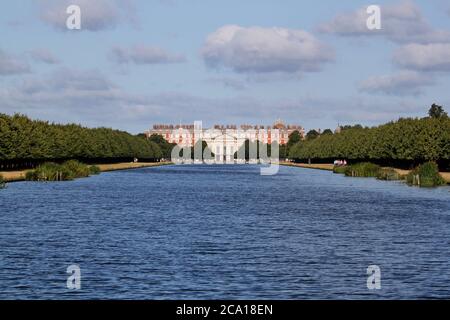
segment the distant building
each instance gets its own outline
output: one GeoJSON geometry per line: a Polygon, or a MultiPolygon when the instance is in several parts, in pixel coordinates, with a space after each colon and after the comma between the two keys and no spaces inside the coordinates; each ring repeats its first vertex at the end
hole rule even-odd
{"type": "Polygon", "coordinates": [[[342,130],[342,128],[339,124],[338,126],[335,130],[334,133],[337,134],[341,132],[342,130]]]}
{"type": "Polygon", "coordinates": [[[298,131],[303,138],[306,132],[303,127],[299,125],[285,125],[280,119],[271,126],[257,125],[248,125],[246,124],[238,126],[234,125],[216,125],[212,128],[204,129],[197,125],[154,125],[153,128],[145,132],[148,137],[154,134],[161,135],[166,141],[177,144],[181,147],[193,147],[197,141],[201,139],[206,142],[211,150],[216,156],[217,159],[222,159],[228,161],[233,158],[234,153],[244,144],[247,139],[253,142],[257,140],[265,144],[270,144],[277,141],[281,146],[287,143],[291,133],[298,131]]]}

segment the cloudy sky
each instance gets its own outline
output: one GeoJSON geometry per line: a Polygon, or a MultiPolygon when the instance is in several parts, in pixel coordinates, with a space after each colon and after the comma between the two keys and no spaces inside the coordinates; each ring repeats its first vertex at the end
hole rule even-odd
{"type": "Polygon", "coordinates": [[[190,123],[201,119],[207,126],[214,124],[270,124],[279,118],[293,124],[300,124],[308,128],[335,128],[338,123],[374,125],[406,116],[423,116],[434,101],[450,109],[450,3],[446,0],[352,1],[246,0],[133,0],[18,0],[3,4],[0,13],[0,113],[23,113],[35,118],[59,122],[74,122],[89,126],[107,126],[139,133],[156,123],[190,123]],[[366,7],[371,4],[381,5],[382,30],[369,31],[366,26],[366,7]],[[67,30],[66,25],[66,8],[72,4],[81,6],[81,30],[67,30]]]}

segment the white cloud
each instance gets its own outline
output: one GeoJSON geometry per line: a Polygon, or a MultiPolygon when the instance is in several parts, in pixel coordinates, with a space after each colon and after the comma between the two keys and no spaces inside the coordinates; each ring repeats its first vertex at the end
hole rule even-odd
{"type": "Polygon", "coordinates": [[[425,45],[421,44],[411,44],[403,46],[397,49],[394,54],[394,62],[401,67],[418,70],[427,71],[450,71],[450,44],[440,43],[430,44],[425,45]]]}
{"type": "Polygon", "coordinates": [[[222,123],[232,123],[259,122],[270,124],[279,116],[294,122],[298,119],[320,118],[323,110],[316,108],[314,103],[297,101],[266,101],[262,99],[240,95],[228,98],[213,98],[197,96],[180,92],[167,92],[150,95],[144,95],[128,92],[113,83],[97,70],[77,71],[72,69],[60,68],[58,70],[42,76],[32,75],[0,87],[0,112],[11,114],[17,112],[23,113],[35,118],[61,122],[77,122],[90,126],[109,126],[132,131],[143,130],[155,123],[167,122],[171,123],[181,121],[191,123],[195,120],[202,120],[211,125],[217,122],[222,123]]]}
{"type": "Polygon", "coordinates": [[[375,76],[368,79],[360,83],[359,90],[370,93],[382,93],[392,95],[417,95],[422,93],[422,87],[433,85],[434,83],[433,79],[428,75],[423,74],[413,71],[404,70],[391,75],[375,76]]]}
{"type": "Polygon", "coordinates": [[[28,52],[32,59],[37,62],[40,62],[48,64],[56,64],[60,63],[60,60],[56,57],[53,54],[50,50],[42,48],[37,48],[39,49],[35,49],[28,52]]]}
{"type": "Polygon", "coordinates": [[[325,62],[333,61],[334,53],[331,48],[317,39],[311,34],[306,31],[272,27],[274,28],[251,27],[246,28],[235,25],[228,25],[220,28],[208,36],[201,52],[206,64],[211,67],[225,67],[241,73],[271,73],[276,72],[291,73],[319,71],[325,62]]]}
{"type": "Polygon", "coordinates": [[[23,113],[35,118],[39,118],[52,121],[63,122],[78,122],[91,126],[112,126],[126,129],[124,128],[126,120],[130,126],[141,121],[139,110],[145,107],[148,114],[152,114],[152,107],[149,103],[147,98],[141,95],[128,93],[110,81],[107,77],[97,70],[90,70],[80,71],[64,68],[59,69],[43,76],[32,75],[10,83],[0,88],[0,112],[11,114],[17,112],[23,113]]]}
{"type": "Polygon", "coordinates": [[[139,45],[129,49],[121,47],[114,47],[111,52],[112,57],[114,61],[121,64],[126,63],[132,62],[136,64],[155,64],[174,63],[178,63],[186,61],[183,55],[178,54],[174,54],[170,53],[163,49],[158,47],[150,46],[139,45]]]}
{"type": "Polygon", "coordinates": [[[66,10],[69,5],[78,5],[81,9],[81,30],[96,31],[113,28],[122,22],[127,21],[133,22],[135,18],[132,3],[130,0],[71,0],[39,0],[40,17],[43,21],[59,30],[67,30],[66,25],[66,21],[68,17],[66,10]]]}
{"type": "Polygon", "coordinates": [[[365,124],[375,124],[421,112],[426,112],[425,104],[419,101],[396,100],[380,100],[375,97],[366,101],[360,97],[336,98],[329,98],[321,96],[307,96],[295,98],[273,99],[238,95],[227,98],[212,98],[192,95],[181,92],[168,92],[150,95],[144,95],[128,92],[113,83],[97,70],[79,71],[61,68],[44,76],[31,75],[24,77],[21,81],[0,87],[0,112],[10,114],[17,112],[23,113],[35,118],[65,123],[74,122],[89,126],[104,126],[117,128],[137,133],[156,123],[177,123],[181,120],[186,123],[192,123],[196,120],[203,120],[206,126],[218,123],[252,123],[271,124],[276,119],[280,117],[290,123],[296,123],[316,127],[325,122],[332,123],[346,123],[353,121],[365,124]]]}
{"type": "Polygon", "coordinates": [[[27,62],[24,60],[14,55],[6,53],[1,48],[0,51],[0,76],[12,75],[28,73],[30,72],[30,68],[27,62]]]}
{"type": "Polygon", "coordinates": [[[27,102],[23,105],[21,104],[25,101],[29,102],[29,106],[37,105],[44,105],[44,108],[66,106],[80,98],[89,98],[93,105],[79,104],[78,108],[90,107],[102,104],[102,99],[112,97],[118,93],[118,88],[101,73],[97,70],[84,71],[80,71],[64,68],[60,68],[52,73],[40,77],[36,76],[26,77],[12,86],[6,87],[7,97],[10,99],[4,99],[5,102],[15,100],[19,102],[16,106],[27,106],[27,102]]]}
{"type": "Polygon", "coordinates": [[[398,43],[409,43],[413,42],[422,43],[430,43],[450,41],[450,32],[446,30],[438,30],[430,26],[423,16],[419,8],[413,1],[405,0],[393,5],[381,6],[381,12],[382,30],[369,30],[366,25],[368,15],[366,12],[367,6],[352,12],[337,15],[331,22],[323,24],[319,27],[319,31],[344,36],[383,36],[392,41],[398,43]]]}

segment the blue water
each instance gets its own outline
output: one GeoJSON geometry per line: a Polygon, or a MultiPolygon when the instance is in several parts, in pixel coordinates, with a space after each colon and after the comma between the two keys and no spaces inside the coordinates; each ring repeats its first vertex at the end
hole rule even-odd
{"type": "Polygon", "coordinates": [[[13,183],[0,193],[0,299],[275,299],[384,298],[450,298],[450,188],[424,189],[408,187],[402,183],[343,177],[329,172],[288,167],[282,167],[276,176],[260,176],[258,166],[165,166],[161,167],[109,173],[85,179],[60,183],[13,183]],[[67,266],[77,264],[81,269],[81,290],[70,290],[66,288],[67,266]],[[367,290],[367,267],[374,264],[381,268],[381,290],[367,290]]]}

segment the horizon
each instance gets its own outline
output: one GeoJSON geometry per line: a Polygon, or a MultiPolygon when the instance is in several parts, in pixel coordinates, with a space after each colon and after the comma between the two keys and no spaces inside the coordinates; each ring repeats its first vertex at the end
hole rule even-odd
{"type": "Polygon", "coordinates": [[[76,123],[88,127],[107,127],[140,134],[157,123],[192,123],[200,119],[208,128],[217,123],[244,123],[269,124],[280,118],[287,123],[299,124],[306,129],[334,129],[339,125],[361,125],[370,127],[408,117],[423,117],[432,103],[449,107],[450,99],[445,93],[450,84],[450,4],[440,0],[429,2],[406,0],[376,2],[381,8],[382,30],[364,30],[366,2],[357,0],[340,3],[325,1],[308,5],[288,0],[281,5],[275,1],[213,2],[198,0],[187,3],[178,0],[134,1],[99,0],[95,2],[83,0],[59,1],[45,0],[35,1],[25,0],[6,4],[0,14],[0,25],[3,29],[3,40],[0,46],[0,79],[2,83],[0,113],[10,114],[21,113],[33,119],[65,124],[76,123]],[[82,10],[81,30],[66,30],[67,4],[78,4],[82,10]]]}
{"type": "MultiPolygon", "coordinates": [[[[275,119],[272,124],[242,123],[215,123],[211,125],[203,126],[203,130],[211,129],[217,125],[228,126],[226,125],[244,126],[248,125],[253,126],[257,126],[272,127],[276,123],[281,120],[282,123],[287,126],[298,125],[304,129],[306,133],[311,130],[322,131],[329,129],[333,131],[338,128],[342,128],[346,126],[355,126],[360,125],[364,128],[372,128],[406,119],[419,119],[428,118],[429,116],[426,111],[423,116],[398,117],[395,119],[388,120],[382,123],[370,125],[366,125],[356,122],[350,124],[348,123],[338,123],[335,128],[328,127],[324,128],[320,128],[306,127],[302,124],[288,123],[282,119],[275,119]]],[[[27,114],[15,113],[11,114],[0,112],[0,115],[4,114],[4,115],[12,117],[16,115],[24,116],[33,121],[39,121],[46,122],[57,125],[75,125],[91,129],[100,128],[104,128],[128,132],[133,135],[145,134],[145,133],[154,129],[154,126],[165,125],[172,125],[175,127],[179,125],[184,126],[194,126],[195,120],[191,123],[183,123],[179,124],[173,123],[151,123],[149,127],[140,132],[131,132],[127,130],[109,126],[89,126],[82,123],[72,122],[61,122],[31,117],[27,114]]],[[[446,111],[445,107],[443,111],[446,111]]]]}

